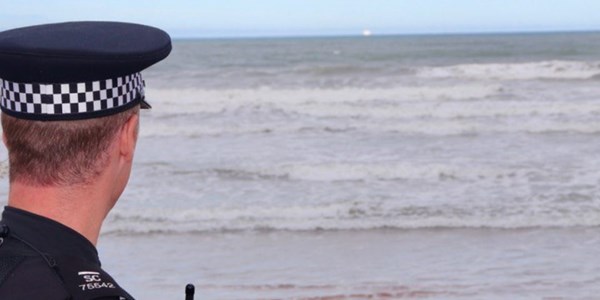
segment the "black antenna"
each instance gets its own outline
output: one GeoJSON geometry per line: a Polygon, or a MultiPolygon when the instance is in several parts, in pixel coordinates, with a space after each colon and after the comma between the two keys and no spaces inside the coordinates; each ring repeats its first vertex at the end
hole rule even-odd
{"type": "Polygon", "coordinates": [[[187,284],[185,290],[186,297],[185,300],[194,300],[195,286],[192,284],[187,284]]]}

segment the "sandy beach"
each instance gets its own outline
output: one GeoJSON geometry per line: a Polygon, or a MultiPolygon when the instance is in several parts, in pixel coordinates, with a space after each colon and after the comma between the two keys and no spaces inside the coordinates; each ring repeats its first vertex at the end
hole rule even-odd
{"type": "Polygon", "coordinates": [[[189,282],[196,284],[198,299],[594,299],[600,292],[599,264],[591,263],[597,259],[596,249],[600,246],[600,235],[598,229],[573,228],[563,229],[493,230],[468,229],[394,230],[320,232],[267,232],[243,233],[148,235],[137,236],[117,235],[103,236],[99,249],[104,257],[103,264],[120,282],[140,299],[183,299],[184,285],[189,282]]]}

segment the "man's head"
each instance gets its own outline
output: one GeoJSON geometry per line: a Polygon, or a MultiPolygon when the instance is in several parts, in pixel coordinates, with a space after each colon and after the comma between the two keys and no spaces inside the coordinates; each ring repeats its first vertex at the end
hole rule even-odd
{"type": "Polygon", "coordinates": [[[89,184],[98,176],[109,169],[126,181],[131,165],[126,165],[130,157],[122,157],[123,161],[115,160],[114,155],[128,155],[132,157],[137,133],[139,105],[122,112],[104,117],[72,121],[36,121],[19,119],[4,113],[1,120],[5,143],[9,153],[10,181],[33,186],[70,186],[84,184],[89,184]],[[124,147],[131,147],[131,149],[120,149],[124,147]],[[112,166],[113,162],[119,165],[112,166]]]}
{"type": "Polygon", "coordinates": [[[114,22],[68,22],[24,27],[0,32],[0,105],[4,138],[9,154],[10,180],[12,184],[43,187],[70,187],[97,183],[99,176],[103,176],[104,190],[117,198],[128,180],[137,136],[139,108],[150,108],[145,101],[144,84],[141,71],[167,57],[172,49],[170,36],[160,29],[138,24],[114,22]]]}

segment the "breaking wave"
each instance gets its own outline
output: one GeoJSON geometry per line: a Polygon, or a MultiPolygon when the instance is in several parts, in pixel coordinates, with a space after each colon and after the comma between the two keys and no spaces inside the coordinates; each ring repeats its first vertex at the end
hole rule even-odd
{"type": "Polygon", "coordinates": [[[523,63],[495,64],[464,64],[440,67],[422,67],[416,72],[419,77],[432,79],[437,78],[471,79],[484,80],[522,80],[545,79],[589,79],[596,78],[600,73],[600,62],[563,61],[558,60],[554,61],[531,62],[523,63]]]}
{"type": "Polygon", "coordinates": [[[330,133],[357,132],[385,132],[432,135],[455,135],[485,133],[529,133],[538,134],[564,132],[569,133],[596,134],[600,132],[600,104],[593,95],[600,92],[600,86],[596,90],[582,89],[586,93],[574,99],[579,91],[571,87],[562,91],[505,86],[497,84],[464,83],[455,85],[397,87],[381,89],[377,88],[367,89],[355,88],[333,89],[260,89],[206,90],[200,89],[156,90],[148,92],[159,100],[152,102],[156,109],[148,116],[153,120],[144,124],[140,133],[144,136],[177,136],[192,137],[247,134],[320,132],[330,133]]]}
{"type": "Polygon", "coordinates": [[[120,209],[112,212],[103,230],[103,234],[194,233],[225,232],[230,231],[272,231],[370,230],[381,229],[410,230],[415,229],[489,228],[510,229],[546,227],[600,226],[600,206],[596,205],[592,209],[580,207],[570,208],[566,206],[547,206],[542,213],[533,206],[529,207],[489,206],[468,206],[464,204],[457,206],[446,205],[438,206],[414,205],[396,206],[389,202],[357,201],[300,205],[270,206],[251,205],[245,206],[228,206],[182,209],[154,209],[146,208],[131,210],[120,209]]]}

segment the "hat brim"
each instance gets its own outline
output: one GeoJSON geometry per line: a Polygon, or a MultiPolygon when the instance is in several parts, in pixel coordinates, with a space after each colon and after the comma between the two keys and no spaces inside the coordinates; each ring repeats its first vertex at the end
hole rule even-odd
{"type": "Polygon", "coordinates": [[[143,109],[151,109],[152,107],[145,99],[145,97],[143,97],[140,101],[140,108],[143,109]]]}

